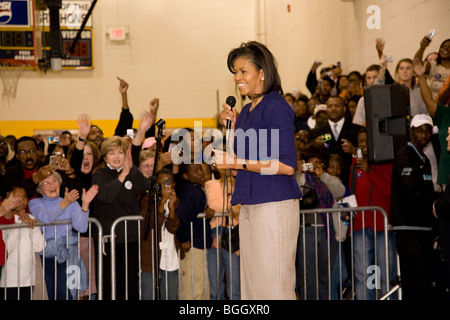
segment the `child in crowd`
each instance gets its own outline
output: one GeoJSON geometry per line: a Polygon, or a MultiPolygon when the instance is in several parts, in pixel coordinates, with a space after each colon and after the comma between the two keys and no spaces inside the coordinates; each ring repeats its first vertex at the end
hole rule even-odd
{"type": "Polygon", "coordinates": [[[180,202],[177,208],[177,214],[180,221],[180,225],[176,234],[185,253],[185,257],[180,261],[181,277],[181,299],[209,300],[209,289],[208,276],[204,276],[204,270],[208,270],[204,262],[204,249],[210,249],[212,242],[209,220],[214,214],[214,210],[207,208],[206,196],[203,187],[205,183],[205,176],[201,164],[192,163],[190,164],[181,163],[179,170],[180,178],[177,183],[176,192],[180,202]],[[205,212],[207,220],[205,225],[202,218],[197,218],[197,215],[205,212]],[[194,287],[193,292],[191,280],[192,271],[194,271],[193,280],[194,287]],[[193,223],[193,234],[191,234],[191,223],[193,223]],[[204,224],[206,228],[205,232],[206,238],[204,238],[204,224]]]}
{"type": "MultiPolygon", "coordinates": [[[[46,242],[42,232],[32,224],[29,228],[16,228],[3,231],[3,237],[5,244],[7,254],[7,258],[0,280],[0,300],[31,300],[32,296],[33,288],[35,284],[35,273],[36,263],[40,263],[40,261],[36,261],[36,257],[35,253],[40,252],[44,249],[46,242]],[[7,288],[5,297],[5,287],[7,288]]],[[[26,191],[23,187],[13,185],[7,193],[7,196],[12,195],[20,198],[20,202],[12,211],[15,223],[22,223],[20,216],[25,214],[28,203],[26,191]]],[[[32,219],[34,220],[34,216],[28,215],[32,219]]]]}

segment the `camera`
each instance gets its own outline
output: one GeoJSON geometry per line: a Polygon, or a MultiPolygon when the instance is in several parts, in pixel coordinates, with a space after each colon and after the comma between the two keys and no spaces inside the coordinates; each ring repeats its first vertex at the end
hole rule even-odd
{"type": "Polygon", "coordinates": [[[302,166],[302,171],[313,171],[313,164],[311,163],[303,163],[302,166]]]}
{"type": "Polygon", "coordinates": [[[60,140],[58,136],[49,136],[48,139],[48,143],[51,144],[59,144],[60,142],[60,140]]]}
{"type": "Polygon", "coordinates": [[[386,56],[385,60],[386,58],[386,62],[393,62],[394,60],[393,56],[386,56]]]}
{"type": "Polygon", "coordinates": [[[357,159],[362,159],[363,157],[363,153],[362,148],[359,148],[359,146],[356,150],[356,155],[357,159]]]}
{"type": "Polygon", "coordinates": [[[341,67],[341,62],[339,60],[337,63],[337,67],[341,67]]]}
{"type": "Polygon", "coordinates": [[[127,136],[128,136],[132,139],[134,139],[134,130],[132,129],[127,129],[127,136]]]}
{"type": "Polygon", "coordinates": [[[164,185],[166,188],[170,188],[171,186],[171,179],[167,178],[164,180],[164,185]]]}
{"type": "Polygon", "coordinates": [[[57,166],[56,165],[57,156],[55,155],[54,155],[50,157],[49,161],[49,165],[53,167],[57,166]]]}
{"type": "Polygon", "coordinates": [[[327,134],[323,134],[321,137],[324,142],[330,141],[332,139],[332,135],[329,133],[325,133],[327,134]]]}
{"type": "Polygon", "coordinates": [[[427,37],[430,41],[431,40],[435,34],[435,29],[431,29],[427,37]]]}

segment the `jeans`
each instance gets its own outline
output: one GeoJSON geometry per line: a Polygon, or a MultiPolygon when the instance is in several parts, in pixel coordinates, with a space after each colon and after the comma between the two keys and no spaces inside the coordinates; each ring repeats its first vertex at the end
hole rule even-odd
{"type": "Polygon", "coordinates": [[[344,283],[348,277],[348,271],[346,262],[345,258],[345,254],[344,250],[343,243],[339,243],[340,248],[341,252],[341,257],[339,258],[339,246],[337,251],[336,260],[333,267],[332,271],[331,292],[331,300],[340,300],[341,298],[340,296],[342,292],[344,283]]]}
{"type": "Polygon", "coordinates": [[[306,300],[329,300],[332,295],[329,291],[330,277],[332,277],[333,268],[338,254],[338,244],[334,239],[330,240],[325,234],[324,226],[315,227],[313,226],[301,227],[298,242],[297,253],[299,269],[299,279],[302,279],[298,285],[301,299],[306,300]],[[305,236],[305,243],[303,243],[303,231],[305,236]],[[317,255],[316,252],[316,244],[317,246],[317,255]]]}
{"type": "Polygon", "coordinates": [[[240,300],[240,257],[233,253],[231,253],[231,271],[230,268],[230,260],[229,251],[222,248],[219,249],[219,258],[217,255],[217,248],[210,248],[207,255],[209,272],[210,292],[210,300],[218,300],[220,295],[220,300],[225,300],[225,284],[223,280],[224,271],[227,278],[226,283],[226,289],[229,298],[233,300],[240,300]],[[219,273],[217,273],[217,259],[219,259],[219,273]],[[219,292],[219,297],[218,294],[218,280],[220,285],[219,292]]]}
{"type": "Polygon", "coordinates": [[[51,257],[52,258],[44,258],[45,262],[45,281],[49,300],[74,300],[70,293],[67,289],[67,279],[66,268],[67,270],[66,262],[60,263],[56,263],[56,284],[55,281],[55,258],[51,257]],[[56,297],[55,294],[55,285],[56,287],[56,297]],[[67,292],[67,298],[65,297],[67,292]]]}
{"type": "MultiPolygon", "coordinates": [[[[356,300],[373,300],[377,299],[376,292],[377,286],[373,286],[378,282],[381,296],[387,293],[386,284],[385,242],[385,231],[377,231],[376,233],[370,228],[364,228],[364,246],[363,243],[363,230],[358,230],[353,232],[353,244],[355,288],[355,296],[356,300]],[[381,272],[378,278],[377,272],[372,273],[378,270],[381,272]],[[369,268],[374,265],[376,268],[369,268]],[[375,243],[376,245],[376,253],[375,250],[375,243]]],[[[389,281],[394,280],[396,275],[396,262],[395,239],[393,232],[388,232],[388,255],[389,281]]]]}
{"type": "MultiPolygon", "coordinates": [[[[159,289],[160,295],[160,300],[178,300],[179,274],[178,276],[179,270],[169,271],[167,273],[163,270],[160,270],[159,289]],[[167,281],[167,292],[166,289],[166,279],[167,281]]],[[[154,283],[154,274],[142,271],[141,276],[141,300],[154,300],[154,287],[156,287],[156,283],[154,283]]]]}

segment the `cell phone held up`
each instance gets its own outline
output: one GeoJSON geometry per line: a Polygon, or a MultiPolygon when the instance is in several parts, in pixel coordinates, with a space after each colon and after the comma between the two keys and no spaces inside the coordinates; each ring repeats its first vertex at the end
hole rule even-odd
{"type": "Polygon", "coordinates": [[[60,142],[60,140],[58,136],[49,136],[48,139],[48,144],[59,144],[60,142]]]}
{"type": "Polygon", "coordinates": [[[356,158],[359,159],[363,159],[363,153],[362,148],[359,148],[359,146],[356,150],[356,158]]]}

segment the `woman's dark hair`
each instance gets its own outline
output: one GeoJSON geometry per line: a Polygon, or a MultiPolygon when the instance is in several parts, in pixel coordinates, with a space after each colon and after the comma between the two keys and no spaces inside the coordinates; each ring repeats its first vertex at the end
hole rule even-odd
{"type": "MultiPolygon", "coordinates": [[[[93,161],[92,172],[94,172],[100,164],[101,162],[101,154],[96,144],[91,141],[87,140],[86,139],[85,144],[86,145],[87,145],[91,148],[93,156],[93,161]]],[[[77,142],[73,142],[68,148],[68,150],[66,154],[66,158],[70,161],[73,155],[74,150],[76,147],[77,142]]],[[[76,169],[79,170],[80,168],[76,169]]]]}
{"type": "Polygon", "coordinates": [[[228,54],[227,65],[231,73],[235,74],[234,63],[237,58],[244,57],[250,59],[258,71],[262,69],[264,73],[264,91],[258,96],[262,96],[270,92],[275,91],[283,95],[284,95],[281,83],[281,80],[277,70],[277,62],[275,58],[266,46],[256,41],[250,41],[246,43],[242,43],[239,47],[234,49],[228,54]]]}
{"type": "Polygon", "coordinates": [[[438,56],[436,60],[436,61],[438,65],[441,64],[442,60],[440,54],[441,49],[444,44],[444,43],[449,42],[450,42],[450,39],[447,39],[443,41],[440,46],[438,52],[438,56]]]}
{"type": "Polygon", "coordinates": [[[302,101],[306,104],[307,104],[309,99],[306,95],[302,94],[298,97],[297,101],[298,100],[302,101]]]}
{"type": "Polygon", "coordinates": [[[164,174],[173,176],[173,174],[171,170],[167,168],[163,168],[159,170],[156,174],[156,176],[158,176],[164,174]]]}
{"type": "Polygon", "coordinates": [[[336,84],[329,76],[324,76],[322,79],[322,81],[326,81],[329,82],[329,83],[332,89],[333,88],[334,88],[336,84]]]}
{"type": "Polygon", "coordinates": [[[349,73],[348,76],[349,77],[353,75],[357,76],[361,81],[362,77],[362,76],[360,72],[358,71],[353,71],[349,73]]]}
{"type": "Polygon", "coordinates": [[[363,127],[359,129],[357,136],[358,136],[362,133],[366,133],[367,135],[368,132],[367,127],[363,127]]]}
{"type": "Polygon", "coordinates": [[[318,158],[322,160],[324,164],[325,167],[327,167],[329,162],[330,155],[329,151],[326,147],[322,142],[316,142],[314,139],[313,141],[303,147],[300,152],[301,152],[301,159],[307,161],[311,158],[318,158]]]}

